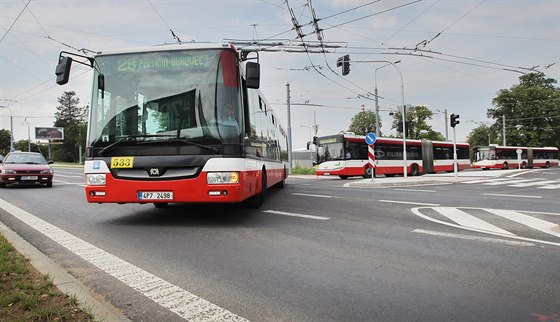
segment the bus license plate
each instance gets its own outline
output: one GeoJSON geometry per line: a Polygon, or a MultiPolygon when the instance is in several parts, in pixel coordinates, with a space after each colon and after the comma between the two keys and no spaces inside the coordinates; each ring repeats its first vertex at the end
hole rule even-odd
{"type": "Polygon", "coordinates": [[[138,192],[138,200],[173,200],[173,192],[138,192]]]}

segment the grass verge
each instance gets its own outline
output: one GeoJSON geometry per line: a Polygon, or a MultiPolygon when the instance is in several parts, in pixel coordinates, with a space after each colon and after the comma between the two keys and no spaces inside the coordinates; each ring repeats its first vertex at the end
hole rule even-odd
{"type": "Polygon", "coordinates": [[[292,168],[292,170],[291,174],[298,175],[315,175],[315,168],[292,168]]]}
{"type": "Polygon", "coordinates": [[[25,257],[15,250],[9,242],[0,233],[0,321],[95,321],[93,315],[85,310],[81,309],[78,305],[76,296],[68,296],[57,289],[49,275],[43,275],[34,268],[25,257]]]}

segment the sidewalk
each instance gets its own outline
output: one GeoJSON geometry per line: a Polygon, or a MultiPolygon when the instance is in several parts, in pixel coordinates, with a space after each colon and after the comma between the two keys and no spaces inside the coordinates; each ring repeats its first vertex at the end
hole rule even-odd
{"type": "Polygon", "coordinates": [[[526,172],[526,169],[512,169],[508,170],[471,170],[458,172],[457,177],[452,173],[443,173],[429,174],[418,176],[407,176],[406,178],[402,176],[389,177],[381,176],[373,179],[369,178],[365,179],[361,177],[351,177],[345,180],[341,179],[337,176],[294,175],[290,175],[289,178],[297,179],[334,180],[338,180],[345,181],[344,187],[351,187],[372,188],[398,186],[404,186],[425,185],[460,182],[484,178],[495,178],[508,176],[526,172]]]}

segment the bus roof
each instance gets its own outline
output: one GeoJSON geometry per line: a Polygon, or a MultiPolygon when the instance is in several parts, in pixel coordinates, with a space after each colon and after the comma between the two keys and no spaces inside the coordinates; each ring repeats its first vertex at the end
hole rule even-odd
{"type": "Polygon", "coordinates": [[[129,48],[117,50],[101,51],[97,52],[95,56],[115,55],[119,54],[140,53],[151,52],[170,51],[192,49],[230,49],[237,50],[232,44],[224,43],[183,43],[181,44],[169,44],[159,45],[147,47],[133,48],[129,48]]]}

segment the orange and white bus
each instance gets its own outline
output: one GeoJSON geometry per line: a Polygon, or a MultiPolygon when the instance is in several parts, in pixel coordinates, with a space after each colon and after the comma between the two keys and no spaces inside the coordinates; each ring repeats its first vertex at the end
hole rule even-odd
{"type": "Polygon", "coordinates": [[[521,168],[529,168],[540,167],[547,168],[553,166],[558,166],[559,160],[559,150],[555,147],[524,147],[506,146],[490,145],[488,146],[479,146],[473,148],[473,156],[474,158],[473,167],[485,169],[498,169],[521,168]],[[517,150],[522,152],[519,160],[517,150]]]}
{"type": "MultiPolygon", "coordinates": [[[[259,207],[263,202],[268,188],[274,185],[282,186],[287,176],[287,134],[259,91],[260,71],[258,62],[247,61],[247,55],[229,44],[181,44],[111,52],[101,52],[92,57],[85,57],[94,69],[94,81],[89,117],[85,168],[87,201],[91,203],[153,203],[157,207],[165,207],[169,203],[244,203],[251,207],[259,207]]],[[[67,83],[73,54],[61,52],[57,69],[57,84],[67,83]]]]}
{"type": "MultiPolygon", "coordinates": [[[[323,176],[333,175],[345,179],[351,176],[362,176],[369,179],[372,170],[368,160],[368,146],[365,140],[365,136],[360,136],[349,133],[342,133],[335,135],[319,137],[314,141],[317,147],[317,160],[316,175],[323,176]]],[[[407,174],[414,176],[425,173],[446,172],[453,172],[453,143],[427,140],[406,140],[407,162],[407,174]]],[[[389,176],[403,174],[404,170],[403,155],[403,140],[392,138],[377,138],[374,145],[375,165],[375,174],[389,176]]],[[[465,143],[457,143],[457,162],[458,170],[462,170],[470,167],[469,144],[465,143]]]]}

